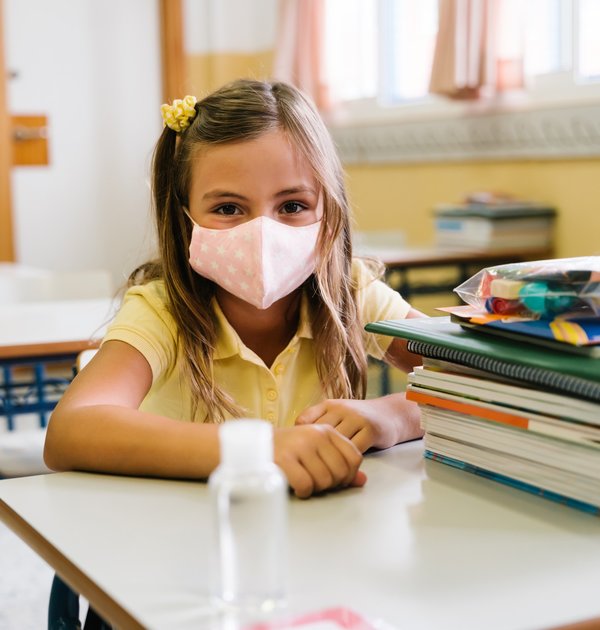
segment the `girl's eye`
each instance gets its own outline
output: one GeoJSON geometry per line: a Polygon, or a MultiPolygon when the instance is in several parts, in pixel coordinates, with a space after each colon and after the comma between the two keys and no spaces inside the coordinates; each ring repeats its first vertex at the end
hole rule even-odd
{"type": "Polygon", "coordinates": [[[290,215],[299,214],[302,210],[306,209],[305,206],[297,202],[289,202],[284,205],[282,210],[284,214],[290,215]]]}
{"type": "Polygon", "coordinates": [[[239,214],[239,209],[235,206],[231,204],[228,204],[217,207],[214,213],[226,216],[233,216],[239,214]]]}

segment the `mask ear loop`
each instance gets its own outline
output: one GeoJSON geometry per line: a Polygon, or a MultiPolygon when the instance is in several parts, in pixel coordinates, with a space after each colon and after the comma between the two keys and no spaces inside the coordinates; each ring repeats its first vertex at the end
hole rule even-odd
{"type": "Polygon", "coordinates": [[[189,212],[188,208],[182,204],[181,206],[184,212],[190,220],[193,225],[199,227],[197,223],[194,220],[189,212]]]}

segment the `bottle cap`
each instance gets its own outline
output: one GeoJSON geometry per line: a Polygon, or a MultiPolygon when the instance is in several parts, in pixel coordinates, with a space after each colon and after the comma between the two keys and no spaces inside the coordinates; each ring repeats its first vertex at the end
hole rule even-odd
{"type": "Polygon", "coordinates": [[[269,422],[257,419],[238,419],[227,421],[219,426],[220,463],[228,468],[240,470],[250,470],[258,468],[267,463],[273,462],[273,427],[269,422]]]}

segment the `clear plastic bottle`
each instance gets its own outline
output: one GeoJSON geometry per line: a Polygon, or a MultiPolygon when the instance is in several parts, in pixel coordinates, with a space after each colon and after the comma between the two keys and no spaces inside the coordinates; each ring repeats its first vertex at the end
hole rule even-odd
{"type": "Polygon", "coordinates": [[[250,613],[268,612],[285,604],[287,557],[287,524],[288,484],[281,470],[273,463],[273,428],[267,421],[242,419],[225,422],[219,429],[220,453],[220,464],[210,476],[209,483],[213,514],[214,548],[212,567],[212,594],[220,605],[228,609],[250,613]]]}

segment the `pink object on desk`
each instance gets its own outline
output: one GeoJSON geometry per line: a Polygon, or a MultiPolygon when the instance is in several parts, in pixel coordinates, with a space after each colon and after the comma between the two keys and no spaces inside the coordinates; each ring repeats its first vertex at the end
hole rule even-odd
{"type": "MultiPolygon", "coordinates": [[[[303,628],[307,630],[376,630],[376,627],[370,623],[363,617],[357,613],[347,608],[339,607],[319,611],[299,616],[295,618],[272,622],[262,623],[250,626],[245,630],[283,630],[293,628],[303,628]]],[[[379,624],[377,628],[383,628],[379,624]]]]}

